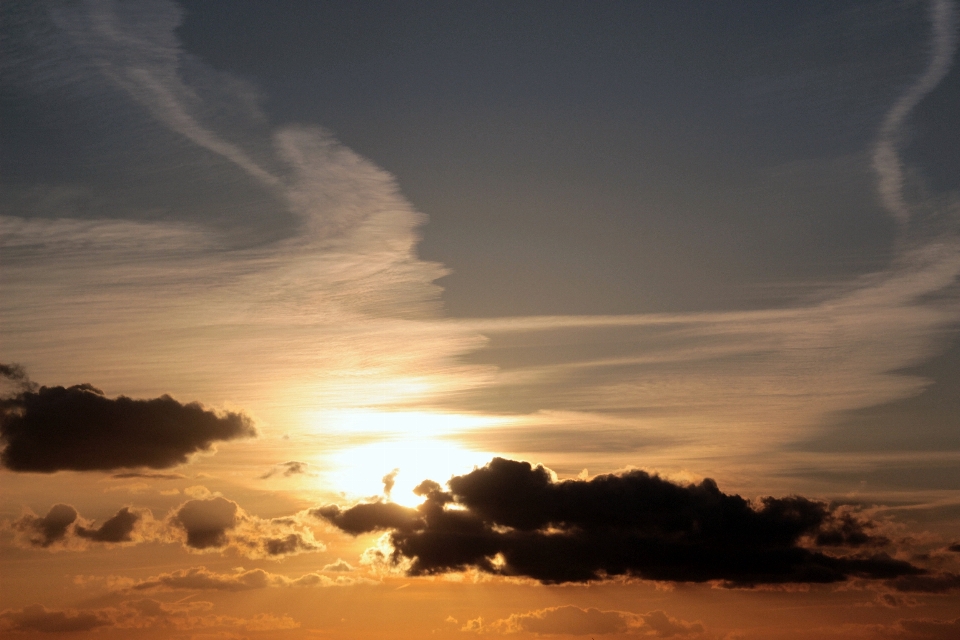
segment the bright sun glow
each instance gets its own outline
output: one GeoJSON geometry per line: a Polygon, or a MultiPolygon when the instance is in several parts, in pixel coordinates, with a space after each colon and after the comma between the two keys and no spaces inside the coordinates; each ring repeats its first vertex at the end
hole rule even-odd
{"type": "Polygon", "coordinates": [[[314,429],[329,434],[359,435],[378,434],[377,442],[359,445],[328,452],[323,457],[320,483],[340,488],[350,500],[385,495],[384,477],[396,470],[390,498],[397,503],[413,506],[422,500],[411,492],[422,480],[429,479],[443,483],[453,475],[468,472],[474,467],[485,464],[495,454],[467,449],[448,438],[457,432],[504,424],[510,420],[500,417],[422,412],[381,412],[369,411],[331,411],[315,414],[310,421],[314,429]]]}
{"type": "Polygon", "coordinates": [[[321,482],[327,486],[335,486],[343,490],[347,498],[352,500],[384,495],[385,488],[383,478],[397,469],[390,497],[392,501],[408,506],[419,504],[423,499],[413,493],[413,489],[424,480],[431,479],[443,484],[453,475],[467,472],[488,462],[494,454],[469,450],[449,441],[432,438],[399,438],[341,450],[326,457],[327,470],[323,472],[321,482]]]}

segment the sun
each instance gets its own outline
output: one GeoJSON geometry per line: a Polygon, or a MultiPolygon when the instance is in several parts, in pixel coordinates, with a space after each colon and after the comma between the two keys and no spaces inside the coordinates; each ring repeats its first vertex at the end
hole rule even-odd
{"type": "Polygon", "coordinates": [[[373,442],[344,447],[324,453],[319,482],[328,487],[337,487],[347,500],[386,499],[407,506],[415,506],[423,500],[412,491],[424,480],[429,479],[443,484],[453,475],[465,473],[488,462],[496,453],[469,449],[450,437],[458,432],[502,423],[502,418],[471,415],[416,412],[345,411],[325,416],[324,431],[359,436],[367,434],[376,438],[373,442]]]}

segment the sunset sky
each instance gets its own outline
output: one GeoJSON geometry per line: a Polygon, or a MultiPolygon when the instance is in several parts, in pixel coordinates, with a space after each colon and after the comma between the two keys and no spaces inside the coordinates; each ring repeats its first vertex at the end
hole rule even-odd
{"type": "Polygon", "coordinates": [[[960,6],[949,0],[575,1],[78,1],[0,3],[0,637],[271,639],[671,638],[698,640],[927,640],[960,638],[960,6]]]}

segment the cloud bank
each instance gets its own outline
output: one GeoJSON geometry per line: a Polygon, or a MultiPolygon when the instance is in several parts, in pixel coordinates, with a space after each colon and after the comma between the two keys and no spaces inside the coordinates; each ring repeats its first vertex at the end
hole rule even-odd
{"type": "Polygon", "coordinates": [[[631,612],[590,608],[585,609],[568,605],[515,614],[486,624],[481,618],[468,621],[461,630],[479,633],[512,634],[525,632],[541,635],[564,635],[587,636],[609,634],[651,636],[663,638],[699,636],[705,629],[699,621],[692,623],[674,618],[659,610],[643,614],[636,614],[631,612]]]}
{"type": "Polygon", "coordinates": [[[107,398],[102,391],[87,383],[68,387],[41,387],[36,390],[25,390],[14,396],[0,400],[0,439],[5,445],[0,457],[4,466],[13,471],[50,473],[63,470],[88,471],[103,471],[134,467],[167,468],[187,462],[191,454],[210,450],[214,442],[256,436],[256,431],[250,418],[241,413],[211,411],[196,403],[182,404],[168,396],[146,400],[137,400],[121,396],[115,399],[107,398]]]}
{"type": "Polygon", "coordinates": [[[743,586],[784,583],[834,583],[853,577],[887,579],[921,574],[925,571],[877,550],[889,541],[870,532],[873,523],[804,497],[766,498],[754,504],[736,495],[723,494],[711,479],[683,486],[639,470],[599,476],[589,480],[555,481],[549,469],[497,457],[486,466],[450,479],[446,492],[435,482],[425,481],[416,490],[427,499],[416,510],[387,502],[362,503],[345,510],[332,504],[310,512],[352,535],[388,530],[393,563],[408,562],[410,575],[430,575],[476,568],[487,573],[531,578],[546,583],[587,582],[620,576],[662,581],[699,582],[716,581],[743,586]],[[827,554],[826,547],[844,554],[827,554]]]}
{"type": "Polygon", "coordinates": [[[27,632],[56,633],[82,632],[103,628],[111,628],[125,630],[130,633],[146,629],[165,629],[169,631],[187,631],[195,629],[223,628],[232,630],[265,631],[296,628],[300,625],[287,615],[260,614],[249,618],[212,614],[213,603],[199,601],[166,603],[151,599],[122,601],[118,606],[95,609],[50,610],[39,603],[18,609],[8,609],[0,612],[0,632],[22,633],[27,632]]]}

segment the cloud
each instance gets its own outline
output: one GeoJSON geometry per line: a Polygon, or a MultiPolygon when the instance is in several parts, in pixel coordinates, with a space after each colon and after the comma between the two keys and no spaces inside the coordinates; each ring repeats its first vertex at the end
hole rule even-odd
{"type": "Polygon", "coordinates": [[[340,572],[346,572],[353,571],[354,567],[342,559],[338,558],[338,560],[334,563],[329,564],[325,565],[322,569],[323,571],[340,572]]]}
{"type": "Polygon", "coordinates": [[[160,473],[138,472],[125,472],[121,473],[116,473],[111,475],[112,478],[121,479],[143,478],[152,479],[160,479],[169,480],[186,479],[186,475],[175,473],[160,473]]]}
{"type": "Polygon", "coordinates": [[[470,620],[461,630],[482,633],[498,633],[505,634],[526,632],[541,635],[577,635],[634,634],[652,636],[661,638],[684,637],[702,633],[705,628],[698,622],[691,623],[671,617],[659,610],[643,614],[611,610],[605,611],[594,608],[585,609],[568,605],[548,608],[517,614],[486,624],[480,619],[470,620]]]}
{"type": "Polygon", "coordinates": [[[200,566],[158,575],[138,582],[129,587],[132,591],[165,590],[208,590],[233,592],[275,587],[320,587],[343,586],[355,584],[357,580],[344,577],[332,578],[316,573],[309,573],[297,578],[292,578],[258,569],[246,570],[238,569],[231,573],[218,573],[200,566]]]}
{"type": "Polygon", "coordinates": [[[905,640],[955,640],[960,632],[960,618],[948,620],[929,618],[910,618],[897,620],[893,625],[876,625],[868,627],[877,637],[888,638],[897,638],[905,640]]]}
{"type": "Polygon", "coordinates": [[[67,610],[50,610],[39,604],[31,605],[18,610],[10,609],[0,612],[0,632],[36,632],[59,633],[88,631],[103,627],[130,630],[139,630],[152,628],[179,631],[217,627],[258,631],[299,628],[298,623],[286,615],[261,614],[248,618],[212,614],[213,603],[200,601],[167,603],[152,599],[122,601],[118,606],[95,609],[67,610]]]}
{"type": "Polygon", "coordinates": [[[25,534],[30,545],[46,548],[56,543],[66,539],[68,529],[77,519],[78,513],[72,506],[64,504],[56,504],[48,511],[47,515],[41,518],[31,514],[26,514],[12,523],[13,528],[25,534]]]}
{"type": "Polygon", "coordinates": [[[383,476],[382,480],[384,487],[384,495],[389,497],[395,485],[395,481],[396,477],[399,473],[399,469],[395,468],[390,472],[383,476]]]}
{"type": "Polygon", "coordinates": [[[34,604],[18,610],[6,610],[0,613],[0,628],[9,631],[55,633],[77,632],[86,631],[113,624],[112,620],[101,611],[88,612],[84,611],[62,611],[48,610],[40,604],[34,604]]]}
{"type": "Polygon", "coordinates": [[[378,502],[359,504],[343,511],[338,505],[327,505],[311,510],[310,514],[327,520],[345,532],[355,535],[372,531],[396,529],[401,530],[409,530],[420,524],[421,520],[419,514],[414,510],[395,503],[378,501],[378,502]]]}
{"type": "Polygon", "coordinates": [[[188,501],[182,505],[171,519],[173,524],[182,528],[186,535],[186,545],[196,549],[218,548],[228,545],[226,533],[237,526],[239,506],[234,502],[221,497],[217,497],[208,499],[188,501]]]}
{"type": "Polygon", "coordinates": [[[94,541],[111,543],[128,542],[132,540],[131,534],[137,524],[142,518],[141,514],[133,512],[125,506],[114,516],[106,521],[98,529],[87,528],[79,525],[75,526],[75,534],[79,537],[94,541]]]}
{"type": "Polygon", "coordinates": [[[899,134],[908,115],[946,76],[951,67],[956,48],[956,18],[953,5],[949,0],[934,0],[930,5],[930,17],[933,28],[930,59],[927,69],[899,98],[885,116],[873,153],[873,166],[879,178],[878,189],[883,205],[899,223],[905,224],[911,219],[911,209],[903,197],[904,181],[902,163],[896,150],[899,134]]]}
{"type": "Polygon", "coordinates": [[[260,479],[267,479],[279,473],[284,477],[289,477],[294,475],[307,474],[309,473],[308,469],[309,465],[307,463],[295,461],[288,461],[277,465],[271,470],[260,476],[260,479]]]}
{"type": "Polygon", "coordinates": [[[96,528],[85,519],[80,516],[75,508],[66,504],[55,504],[43,518],[29,512],[9,524],[16,535],[17,543],[22,546],[58,550],[64,549],[85,550],[90,542],[113,544],[139,542],[155,538],[154,523],[148,510],[135,510],[128,507],[123,508],[96,528]]]}
{"type": "Polygon", "coordinates": [[[180,540],[189,548],[200,552],[233,549],[242,555],[253,558],[280,558],[301,553],[323,550],[324,546],[315,539],[312,533],[297,517],[269,519],[263,519],[247,513],[235,502],[222,497],[215,497],[189,500],[174,510],[167,520],[172,540],[180,540]]]}
{"type": "Polygon", "coordinates": [[[0,400],[0,437],[5,444],[0,459],[11,470],[49,473],[64,470],[91,471],[135,467],[166,468],[187,462],[192,453],[210,450],[214,442],[256,436],[251,419],[241,413],[219,413],[206,409],[198,403],[181,404],[167,395],[146,401],[120,396],[112,400],[88,383],[69,387],[41,387],[37,390],[26,390],[14,396],[0,400]]]}
{"type": "Polygon", "coordinates": [[[415,491],[427,498],[416,510],[385,502],[361,503],[345,510],[333,504],[310,511],[350,534],[388,530],[393,563],[409,562],[409,574],[420,575],[460,571],[473,567],[492,574],[529,577],[545,583],[585,582],[623,576],[654,580],[690,582],[721,581],[731,586],[788,583],[832,583],[852,577],[887,579],[924,574],[923,569],[868,548],[887,544],[886,539],[869,533],[874,524],[852,514],[803,497],[765,498],[756,503],[721,492],[712,480],[683,485],[637,470],[585,479],[556,481],[547,468],[496,457],[487,465],[465,475],[452,477],[445,493],[436,482],[425,481],[415,491]],[[826,554],[823,545],[844,550],[842,555],[826,554]]]}
{"type": "Polygon", "coordinates": [[[902,576],[887,582],[888,586],[900,592],[923,593],[933,594],[960,591],[960,574],[944,572],[939,574],[927,575],[912,575],[902,576]]]}

